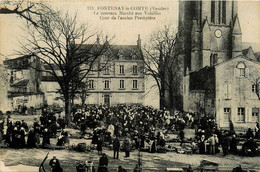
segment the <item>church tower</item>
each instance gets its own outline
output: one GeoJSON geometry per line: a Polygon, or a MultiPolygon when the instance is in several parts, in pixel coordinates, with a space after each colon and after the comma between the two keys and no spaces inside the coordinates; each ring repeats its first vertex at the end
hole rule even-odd
{"type": "Polygon", "coordinates": [[[222,62],[241,54],[242,45],[242,34],[238,16],[238,5],[237,1],[222,1],[218,0],[212,1],[205,0],[199,1],[194,1],[180,0],[179,7],[179,30],[182,47],[184,50],[184,71],[188,68],[190,72],[197,71],[206,66],[213,66],[214,64],[222,62]]]}

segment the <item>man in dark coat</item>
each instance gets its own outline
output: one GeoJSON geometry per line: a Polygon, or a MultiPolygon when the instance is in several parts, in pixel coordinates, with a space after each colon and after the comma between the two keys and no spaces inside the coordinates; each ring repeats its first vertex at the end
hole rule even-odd
{"type": "Polygon", "coordinates": [[[246,137],[247,139],[254,138],[254,136],[253,132],[251,128],[248,128],[248,130],[246,134],[246,137]]]}
{"type": "Polygon", "coordinates": [[[237,147],[238,141],[235,134],[234,134],[231,139],[230,144],[230,153],[235,154],[237,153],[237,147]]]}
{"type": "Polygon", "coordinates": [[[98,156],[100,154],[101,156],[102,152],[102,147],[103,143],[101,139],[101,136],[99,136],[97,144],[97,146],[98,156]]]}
{"type": "Polygon", "coordinates": [[[53,156],[53,159],[50,160],[49,165],[51,168],[52,172],[62,172],[63,170],[60,165],[60,163],[58,159],[57,160],[56,156],[53,156]]]}
{"type": "Polygon", "coordinates": [[[98,172],[108,172],[107,165],[108,167],[108,159],[105,153],[103,153],[101,158],[99,159],[99,163],[98,172]]]}
{"type": "Polygon", "coordinates": [[[120,142],[117,136],[116,137],[113,142],[114,157],[114,159],[117,158],[118,160],[119,156],[120,142]]]}
{"type": "Polygon", "coordinates": [[[223,138],[221,144],[223,152],[223,156],[224,156],[228,155],[229,151],[228,152],[230,141],[230,140],[228,136],[227,132],[224,132],[223,138]]]}
{"type": "Polygon", "coordinates": [[[179,133],[179,137],[181,141],[180,145],[181,147],[184,141],[184,131],[181,129],[179,133]]]}
{"type": "Polygon", "coordinates": [[[49,132],[47,128],[45,128],[43,132],[43,138],[42,145],[43,149],[46,145],[50,145],[50,136],[49,132]]]}

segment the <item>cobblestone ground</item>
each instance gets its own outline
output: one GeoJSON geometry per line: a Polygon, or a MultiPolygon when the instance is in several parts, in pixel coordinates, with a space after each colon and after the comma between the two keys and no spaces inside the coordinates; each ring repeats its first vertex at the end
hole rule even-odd
{"type": "MultiPolygon", "coordinates": [[[[201,160],[207,160],[219,163],[220,169],[228,169],[230,170],[240,164],[243,168],[250,169],[260,170],[260,157],[242,157],[231,155],[224,157],[220,154],[214,155],[193,155],[179,154],[172,152],[168,152],[165,154],[156,153],[152,154],[147,152],[142,152],[142,164],[146,171],[164,171],[168,167],[188,167],[188,163],[195,167],[199,166],[201,160]]],[[[74,151],[66,150],[33,149],[0,149],[0,161],[4,162],[6,166],[15,166],[20,164],[25,165],[17,171],[23,171],[28,172],[30,168],[26,169],[26,166],[39,166],[39,165],[47,153],[49,152],[49,156],[44,165],[46,170],[49,171],[48,163],[53,156],[55,156],[59,159],[64,170],[64,172],[70,172],[75,171],[76,162],[90,160],[94,161],[94,166],[98,165],[98,161],[100,157],[95,150],[86,153],[82,153],[74,151]]],[[[113,151],[109,150],[103,150],[108,155],[109,163],[109,171],[116,171],[116,168],[120,165],[130,170],[127,170],[131,172],[138,160],[138,151],[131,152],[130,158],[125,158],[123,152],[120,152],[120,156],[119,160],[113,159],[113,151]]]]}

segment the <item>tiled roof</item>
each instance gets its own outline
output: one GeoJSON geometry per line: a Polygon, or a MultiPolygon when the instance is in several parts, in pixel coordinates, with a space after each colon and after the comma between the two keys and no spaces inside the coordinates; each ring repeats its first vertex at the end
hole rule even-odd
{"type": "Polygon", "coordinates": [[[137,60],[140,54],[140,51],[137,45],[114,45],[110,47],[112,48],[111,49],[116,59],[131,60],[133,59],[133,56],[136,56],[137,60]]]}
{"type": "MultiPolygon", "coordinates": [[[[110,51],[116,60],[117,59],[128,60],[132,60],[133,56],[133,55],[137,55],[136,57],[137,59],[139,54],[140,56],[140,51],[137,45],[110,45],[109,48],[110,51]]],[[[84,44],[83,46],[82,44],[80,49],[85,50],[83,49],[89,50],[94,49],[99,45],[88,44],[84,44]]]]}
{"type": "Polygon", "coordinates": [[[31,55],[26,55],[28,56],[24,56],[13,59],[5,60],[4,63],[8,68],[15,69],[27,69],[29,66],[29,58],[31,58],[31,55]]]}
{"type": "Polygon", "coordinates": [[[25,80],[18,81],[18,82],[11,85],[13,87],[22,87],[27,86],[27,85],[29,81],[29,79],[23,79],[25,80]]]}

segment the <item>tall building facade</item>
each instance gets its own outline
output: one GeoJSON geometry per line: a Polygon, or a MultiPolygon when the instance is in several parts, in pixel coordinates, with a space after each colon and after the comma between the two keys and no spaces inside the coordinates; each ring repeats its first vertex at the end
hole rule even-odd
{"type": "Polygon", "coordinates": [[[259,92],[259,82],[256,83],[252,81],[260,77],[260,65],[257,53],[253,52],[252,47],[242,51],[242,33],[238,16],[238,1],[217,1],[180,1],[179,30],[182,34],[180,38],[184,49],[183,64],[184,75],[183,82],[183,107],[185,111],[197,113],[201,116],[209,116],[215,118],[218,125],[221,128],[229,127],[229,119],[234,123],[235,128],[239,129],[251,127],[255,126],[255,122],[259,122],[259,111],[260,107],[259,92]]]}
{"type": "Polygon", "coordinates": [[[97,64],[93,66],[94,69],[88,75],[86,83],[87,84],[88,94],[89,94],[86,100],[87,104],[109,105],[124,104],[143,104],[144,98],[145,87],[144,68],[144,64],[140,58],[141,48],[141,40],[139,35],[137,42],[137,45],[112,45],[109,50],[108,57],[101,58],[101,60],[97,64]],[[98,66],[102,67],[98,71],[98,66]]]}
{"type": "Polygon", "coordinates": [[[29,56],[23,56],[18,58],[6,60],[4,61],[5,69],[7,69],[8,76],[7,81],[8,79],[8,101],[10,105],[13,109],[19,109],[17,108],[23,106],[32,107],[39,107],[43,105],[43,93],[40,88],[41,82],[41,72],[36,69],[40,69],[41,66],[40,59],[34,56],[27,55],[29,56]]]}

